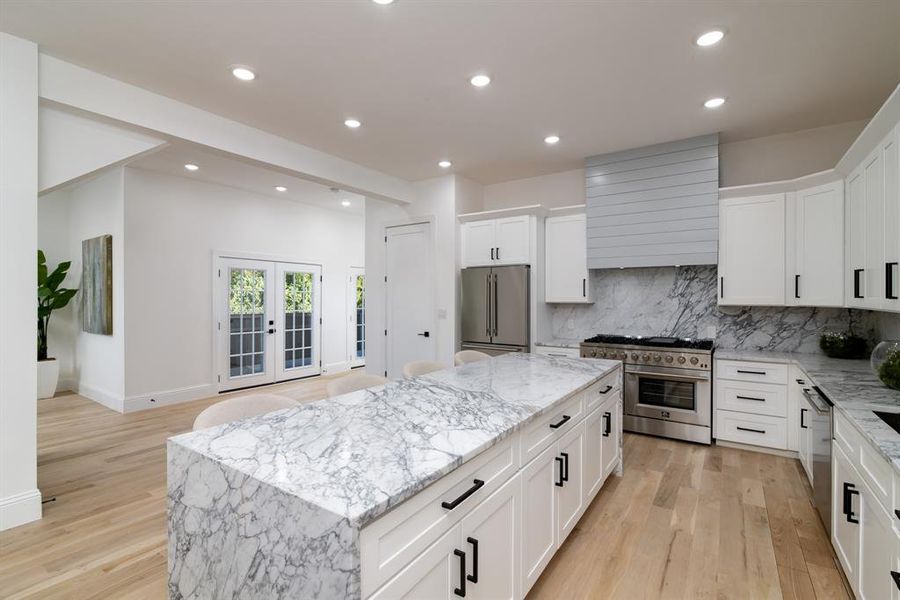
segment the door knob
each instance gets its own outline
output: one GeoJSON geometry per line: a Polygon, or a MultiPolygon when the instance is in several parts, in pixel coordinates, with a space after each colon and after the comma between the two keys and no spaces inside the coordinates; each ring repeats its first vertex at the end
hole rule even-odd
{"type": "Polygon", "coordinates": [[[273,328],[269,328],[267,331],[268,334],[273,334],[275,333],[275,329],[273,328]]]}
{"type": "Polygon", "coordinates": [[[429,331],[425,331],[421,333],[416,334],[419,336],[428,337],[430,337],[430,335],[429,331]]]}

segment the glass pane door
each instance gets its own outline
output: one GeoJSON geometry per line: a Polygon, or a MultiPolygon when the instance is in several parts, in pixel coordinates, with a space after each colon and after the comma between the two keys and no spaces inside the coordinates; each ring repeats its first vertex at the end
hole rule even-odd
{"type": "Polygon", "coordinates": [[[365,365],[365,324],[366,320],[365,293],[365,274],[362,268],[351,267],[350,272],[348,293],[350,300],[350,323],[348,340],[349,346],[349,361],[351,367],[365,365]]]}
{"type": "Polygon", "coordinates": [[[276,302],[278,309],[278,323],[276,341],[278,350],[276,379],[280,381],[320,373],[319,353],[321,329],[320,324],[320,290],[321,270],[319,266],[284,263],[278,263],[276,268],[278,284],[278,295],[276,302]]]}
{"type": "Polygon", "coordinates": [[[222,334],[227,360],[220,389],[231,389],[271,382],[274,375],[274,366],[270,358],[274,320],[272,314],[272,286],[274,271],[272,263],[244,260],[229,260],[217,271],[224,288],[220,301],[227,307],[227,320],[218,322],[218,329],[222,334]]]}

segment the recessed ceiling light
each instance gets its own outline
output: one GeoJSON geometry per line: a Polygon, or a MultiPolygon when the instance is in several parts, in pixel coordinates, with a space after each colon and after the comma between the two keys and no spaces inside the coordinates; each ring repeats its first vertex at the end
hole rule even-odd
{"type": "Polygon", "coordinates": [[[196,171],[200,168],[198,166],[194,164],[189,163],[184,165],[184,168],[189,171],[196,171]]]}
{"type": "Polygon", "coordinates": [[[476,87],[482,87],[486,86],[491,83],[491,78],[484,74],[479,74],[474,76],[470,80],[471,84],[476,87]]]}
{"type": "Polygon", "coordinates": [[[278,185],[280,186],[275,186],[275,188],[274,189],[279,192],[286,192],[287,190],[288,189],[284,186],[282,186],[278,185]]]}
{"type": "Polygon", "coordinates": [[[717,30],[713,30],[700,35],[695,41],[698,46],[705,47],[712,46],[721,41],[724,36],[724,32],[717,30]]]}
{"type": "Polygon", "coordinates": [[[559,142],[560,140],[559,136],[555,135],[551,135],[544,138],[545,143],[549,145],[553,145],[559,142]]]}
{"type": "Polygon", "coordinates": [[[250,81],[254,80],[256,76],[253,70],[245,66],[237,65],[230,68],[233,76],[243,81],[250,81]]]}
{"type": "Polygon", "coordinates": [[[351,205],[351,203],[350,201],[345,199],[341,201],[342,206],[347,207],[351,205]]]}
{"type": "Polygon", "coordinates": [[[393,0],[373,0],[376,4],[383,5],[387,5],[391,4],[395,1],[393,0]]]}
{"type": "Polygon", "coordinates": [[[716,97],[708,100],[703,104],[707,108],[717,108],[721,106],[725,103],[725,98],[720,97],[716,97]]]}
{"type": "Polygon", "coordinates": [[[358,128],[361,126],[361,122],[359,120],[350,118],[350,119],[345,120],[344,124],[349,128],[353,129],[358,128]]]}
{"type": "Polygon", "coordinates": [[[442,160],[437,164],[442,168],[448,168],[452,166],[452,165],[451,161],[447,160],[442,160]]]}

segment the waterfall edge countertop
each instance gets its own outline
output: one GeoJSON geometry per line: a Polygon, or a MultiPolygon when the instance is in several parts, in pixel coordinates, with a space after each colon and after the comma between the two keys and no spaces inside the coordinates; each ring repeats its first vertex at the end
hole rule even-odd
{"type": "Polygon", "coordinates": [[[832,359],[823,355],[796,353],[786,353],[722,350],[716,349],[715,358],[721,360],[735,360],[795,364],[803,370],[812,382],[822,390],[835,406],[892,465],[895,471],[900,473],[900,435],[873,413],[880,406],[891,412],[900,411],[900,391],[890,389],[882,383],[873,372],[868,359],[860,360],[832,359]]]}
{"type": "Polygon", "coordinates": [[[530,354],[509,354],[414,378],[170,438],[167,445],[169,562],[169,597],[253,597],[276,590],[287,597],[359,597],[358,530],[559,404],[621,366],[617,361],[553,357],[530,354]]]}

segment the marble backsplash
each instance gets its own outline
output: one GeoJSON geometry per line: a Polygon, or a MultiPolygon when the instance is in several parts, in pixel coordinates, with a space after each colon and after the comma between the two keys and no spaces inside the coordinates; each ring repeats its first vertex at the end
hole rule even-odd
{"type": "Polygon", "coordinates": [[[555,341],[575,342],[600,333],[631,335],[655,335],[689,337],[714,337],[721,348],[791,352],[819,353],[818,340],[823,331],[846,331],[851,324],[855,333],[875,341],[889,333],[895,321],[900,321],[900,316],[855,309],[794,307],[717,307],[717,271],[714,265],[613,270],[594,270],[590,272],[592,294],[596,303],[589,305],[552,305],[548,312],[550,334],[555,341]]]}

